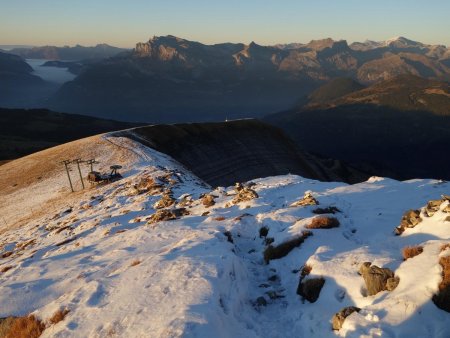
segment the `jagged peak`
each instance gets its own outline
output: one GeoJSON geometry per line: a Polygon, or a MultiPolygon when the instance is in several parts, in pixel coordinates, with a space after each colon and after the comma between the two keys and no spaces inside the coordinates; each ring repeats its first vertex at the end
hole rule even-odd
{"type": "Polygon", "coordinates": [[[149,42],[152,43],[162,43],[173,42],[177,43],[184,42],[191,42],[187,40],[173,35],[158,36],[154,35],[153,37],[149,39],[149,42]]]}
{"type": "Polygon", "coordinates": [[[327,38],[323,39],[317,40],[312,40],[305,46],[312,49],[318,51],[322,50],[326,48],[334,48],[338,47],[340,48],[345,47],[343,48],[348,48],[348,45],[346,40],[334,40],[331,38],[327,38]]]}
{"type": "Polygon", "coordinates": [[[404,37],[402,36],[396,36],[398,37],[391,38],[385,41],[385,45],[387,46],[391,46],[395,45],[397,47],[401,47],[399,46],[406,47],[411,47],[424,46],[424,44],[420,42],[415,41],[404,37]]]}

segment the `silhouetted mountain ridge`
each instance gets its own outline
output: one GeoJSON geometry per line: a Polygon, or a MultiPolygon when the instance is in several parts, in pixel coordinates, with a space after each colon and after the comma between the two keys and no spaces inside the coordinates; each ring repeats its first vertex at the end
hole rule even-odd
{"type": "Polygon", "coordinates": [[[8,109],[0,108],[0,160],[14,159],[23,156],[60,144],[100,133],[134,127],[139,124],[134,124],[101,119],[78,115],[60,113],[51,111],[44,109],[32,109],[28,110],[20,109],[8,109]]]}
{"type": "Polygon", "coordinates": [[[41,59],[54,60],[69,61],[89,59],[101,59],[111,57],[127,50],[125,49],[116,47],[105,44],[97,44],[96,46],[88,47],[77,45],[72,47],[66,46],[62,47],[52,46],[46,46],[26,48],[14,48],[9,51],[9,53],[18,55],[26,59],[41,59]]]}

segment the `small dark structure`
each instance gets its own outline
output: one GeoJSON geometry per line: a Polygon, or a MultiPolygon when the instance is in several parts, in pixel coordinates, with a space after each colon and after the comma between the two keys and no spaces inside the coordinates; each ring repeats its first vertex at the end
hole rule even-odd
{"type": "Polygon", "coordinates": [[[89,172],[87,177],[88,181],[92,184],[109,183],[118,179],[122,178],[122,175],[117,171],[123,167],[119,165],[112,165],[111,167],[110,165],[111,172],[109,173],[102,173],[95,171],[93,171],[89,172]]]}

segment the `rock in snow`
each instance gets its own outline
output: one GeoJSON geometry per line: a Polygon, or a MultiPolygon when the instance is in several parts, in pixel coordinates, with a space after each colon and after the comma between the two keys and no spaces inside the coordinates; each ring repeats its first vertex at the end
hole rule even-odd
{"type": "MultiPolygon", "coordinates": [[[[381,178],[353,185],[316,181],[293,175],[262,178],[238,186],[237,195],[224,193],[234,188],[218,188],[207,204],[202,197],[214,193],[207,185],[171,158],[127,139],[106,134],[90,140],[96,149],[76,143],[65,145],[21,159],[22,166],[50,156],[60,150],[81,149],[83,158],[94,153],[105,166],[113,160],[124,166],[122,180],[69,194],[62,168],[52,170],[41,180],[4,192],[0,213],[8,224],[1,228],[0,247],[0,318],[32,314],[46,326],[41,337],[337,337],[448,337],[449,314],[433,304],[432,297],[438,292],[443,273],[439,261],[450,254],[450,250],[441,251],[442,246],[449,243],[448,200],[427,206],[428,202],[450,192],[449,183],[435,180],[413,180],[402,182],[381,178]],[[316,216],[310,207],[288,207],[300,199],[298,206],[320,204],[326,210],[340,210],[335,215],[341,226],[328,229],[310,229],[312,235],[299,245],[292,245],[283,257],[264,261],[264,252],[269,244],[274,248],[301,237],[316,216]],[[366,261],[365,269],[386,272],[381,292],[366,292],[366,285],[357,270],[366,261]],[[313,296],[314,303],[304,302],[297,292],[301,270],[301,283],[317,279],[322,286],[313,296]],[[411,225],[398,237],[392,233],[405,211],[410,209],[419,211],[406,220],[411,225]],[[423,247],[423,253],[404,261],[401,249],[415,245],[423,247]],[[57,324],[51,317],[63,308],[65,315],[57,324]],[[39,209],[31,214],[21,214],[30,208],[39,209]],[[301,266],[308,267],[308,277],[304,272],[301,266]]],[[[14,176],[14,161],[0,167],[0,175],[14,176]]]]}

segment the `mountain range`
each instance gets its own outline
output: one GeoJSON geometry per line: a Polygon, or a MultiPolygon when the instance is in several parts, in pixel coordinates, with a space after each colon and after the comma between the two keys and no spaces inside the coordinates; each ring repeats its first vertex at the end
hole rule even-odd
{"type": "Polygon", "coordinates": [[[172,36],[152,37],[148,42],[137,43],[134,49],[85,67],[75,80],[67,83],[51,98],[49,104],[52,109],[131,121],[162,122],[175,122],[209,120],[223,120],[227,118],[257,117],[292,107],[300,99],[331,79],[339,77],[349,77],[365,85],[389,79],[402,74],[410,74],[432,79],[448,81],[450,77],[450,54],[447,47],[428,45],[402,38],[376,44],[369,42],[349,46],[345,40],[335,41],[331,39],[315,40],[308,43],[285,46],[262,46],[253,42],[249,44],[229,43],[206,45],[172,36]]]}
{"type": "Polygon", "coordinates": [[[72,61],[77,61],[87,59],[101,59],[113,56],[127,50],[127,49],[111,46],[107,44],[98,44],[95,46],[89,46],[89,47],[78,45],[72,47],[68,46],[61,47],[53,46],[27,47],[12,48],[8,52],[12,54],[18,55],[25,59],[44,59],[49,60],[72,61]]]}

